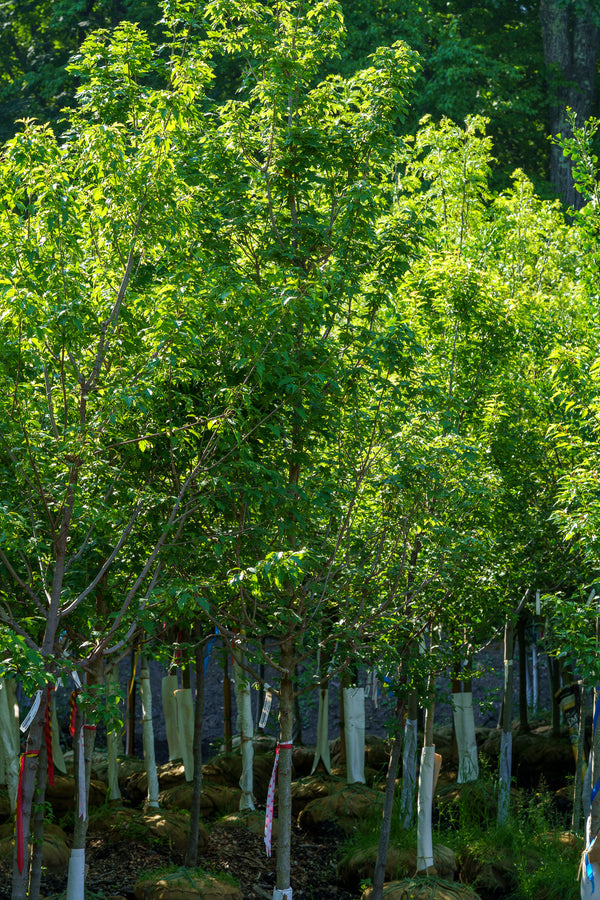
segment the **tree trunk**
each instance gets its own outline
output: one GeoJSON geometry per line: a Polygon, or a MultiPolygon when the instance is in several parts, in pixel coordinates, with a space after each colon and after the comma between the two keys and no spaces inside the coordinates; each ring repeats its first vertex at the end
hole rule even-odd
{"type": "Polygon", "coordinates": [[[508,620],[505,625],[504,650],[504,689],[502,727],[499,767],[499,780],[497,821],[498,825],[504,824],[508,815],[510,796],[512,761],[512,704],[513,680],[514,629],[512,622],[508,620]]]}
{"type": "MultiPolygon", "coordinates": [[[[96,735],[96,726],[91,723],[86,723],[80,708],[78,707],[75,724],[74,751],[75,800],[73,839],[69,864],[66,900],[83,900],[85,892],[85,849],[89,817],[89,792],[92,762],[96,735]],[[83,753],[83,764],[81,759],[83,753]]],[[[98,660],[93,669],[88,675],[88,684],[100,684],[102,679],[102,661],[98,660]]]]}
{"type": "Polygon", "coordinates": [[[126,741],[126,755],[129,757],[135,757],[135,724],[136,718],[135,714],[136,694],[136,682],[135,678],[137,663],[137,650],[134,646],[131,651],[130,660],[131,667],[130,672],[130,678],[128,686],[127,701],[127,718],[126,741]]]}
{"type": "Polygon", "coordinates": [[[433,738],[433,730],[435,707],[435,693],[436,675],[429,675],[427,690],[427,705],[425,713],[424,744],[422,751],[419,779],[417,841],[417,871],[427,874],[433,867],[432,814],[432,806],[435,776],[435,748],[433,738]]]}
{"type": "Polygon", "coordinates": [[[240,749],[242,761],[242,773],[240,779],[240,786],[242,793],[239,806],[240,810],[254,810],[253,779],[253,726],[250,687],[248,679],[248,673],[244,670],[245,656],[243,649],[235,649],[233,657],[233,663],[237,712],[237,727],[240,737],[240,749]]]}
{"type": "Polygon", "coordinates": [[[282,642],[280,663],[283,670],[281,679],[279,721],[280,731],[280,745],[278,779],[278,832],[276,889],[273,900],[282,900],[291,894],[290,878],[291,866],[291,835],[292,801],[291,792],[293,713],[294,700],[293,695],[293,642],[290,637],[282,642]]]}
{"type": "MultiPolygon", "coordinates": [[[[598,20],[593,8],[593,3],[558,0],[541,0],[540,5],[541,30],[549,98],[549,121],[551,134],[569,137],[570,131],[566,111],[568,107],[576,113],[580,125],[592,114],[596,66],[598,55],[598,20]]],[[[561,148],[553,143],[551,148],[550,171],[550,180],[556,190],[566,204],[575,208],[580,208],[582,199],[575,191],[570,160],[564,156],[561,148]]]]}
{"type": "Polygon", "coordinates": [[[146,657],[142,655],[140,677],[140,688],[142,707],[143,746],[148,785],[147,794],[147,806],[151,808],[159,808],[158,798],[159,788],[156,764],[152,712],[152,697],[149,668],[146,657]]]}
{"type": "Polygon", "coordinates": [[[402,746],[402,733],[405,701],[399,698],[396,703],[395,716],[395,723],[386,778],[384,804],[377,857],[374,874],[371,900],[382,900],[385,877],[387,855],[390,837],[396,784],[402,746]]]}
{"type": "Polygon", "coordinates": [[[196,692],[194,710],[194,726],[193,749],[194,770],[192,788],[192,797],[190,811],[190,822],[188,840],[185,859],[185,866],[192,868],[197,867],[198,851],[198,842],[201,812],[202,778],[202,738],[205,691],[204,660],[205,643],[204,640],[195,646],[196,692]]]}
{"type": "Polygon", "coordinates": [[[585,724],[585,703],[586,699],[585,688],[585,683],[582,679],[579,684],[579,694],[578,715],[579,725],[577,746],[575,779],[574,783],[573,806],[571,829],[574,833],[579,833],[581,825],[582,801],[582,784],[584,769],[585,724]]]}
{"type": "Polygon", "coordinates": [[[232,753],[232,707],[231,684],[229,673],[229,667],[228,656],[226,652],[224,668],[223,696],[224,712],[224,737],[225,753],[232,753]]]}
{"type": "Polygon", "coordinates": [[[519,713],[520,731],[529,732],[527,690],[527,664],[525,630],[525,619],[523,613],[520,613],[517,625],[517,633],[519,653],[519,713]]]}
{"type": "Polygon", "coordinates": [[[417,740],[419,705],[416,692],[412,692],[408,700],[407,717],[405,725],[403,747],[402,782],[400,808],[402,819],[402,826],[405,830],[410,828],[413,820],[414,796],[416,782],[417,764],[417,740]]]}
{"type": "Polygon", "coordinates": [[[40,900],[44,832],[44,805],[46,789],[46,781],[48,770],[48,760],[46,746],[43,742],[40,750],[38,767],[36,775],[36,785],[34,795],[34,807],[33,818],[31,863],[30,867],[28,900],[40,900]]]}
{"type": "Polygon", "coordinates": [[[43,698],[29,730],[25,753],[21,756],[17,805],[17,815],[15,819],[15,845],[13,859],[13,870],[11,900],[26,900],[29,877],[29,843],[32,809],[40,751],[42,747],[45,724],[45,702],[43,698]]]}
{"type": "MultiPolygon", "coordinates": [[[[118,805],[122,798],[120,790],[118,775],[119,735],[117,731],[113,730],[107,730],[107,752],[108,774],[109,801],[111,804],[118,805]]],[[[113,665],[107,668],[105,677],[106,679],[107,693],[110,697],[118,684],[118,676],[117,667],[113,665]]]]}

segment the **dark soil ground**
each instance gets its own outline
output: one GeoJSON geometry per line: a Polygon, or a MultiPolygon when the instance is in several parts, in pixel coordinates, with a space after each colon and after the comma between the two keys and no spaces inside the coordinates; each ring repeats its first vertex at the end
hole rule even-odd
{"type": "MultiPolygon", "coordinates": [[[[134,900],[133,888],[142,873],[171,866],[183,866],[183,856],[164,845],[150,845],[146,842],[129,840],[118,843],[109,843],[97,837],[91,837],[88,842],[86,853],[87,872],[86,889],[96,895],[134,900]]],[[[245,900],[271,900],[275,883],[275,854],[267,860],[263,838],[242,829],[227,829],[216,824],[211,830],[208,847],[198,860],[198,866],[217,875],[222,873],[231,875],[239,882],[245,900]]],[[[358,895],[347,892],[337,884],[335,870],[338,853],[345,839],[345,835],[334,826],[326,826],[318,833],[307,833],[294,826],[292,838],[292,852],[293,866],[292,885],[295,898],[302,900],[354,900],[358,895]]],[[[57,898],[66,891],[67,871],[57,874],[45,874],[42,883],[42,898],[57,898]]],[[[11,893],[11,867],[9,862],[0,860],[0,899],[9,900],[11,893]]]]}

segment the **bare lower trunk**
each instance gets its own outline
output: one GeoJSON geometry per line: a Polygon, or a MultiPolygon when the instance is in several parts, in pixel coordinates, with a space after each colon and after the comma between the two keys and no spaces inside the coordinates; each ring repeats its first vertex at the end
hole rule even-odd
{"type": "Polygon", "coordinates": [[[15,846],[13,860],[13,870],[11,896],[11,900],[26,900],[28,888],[29,874],[29,843],[32,809],[40,751],[42,747],[45,723],[45,702],[43,699],[29,730],[25,754],[21,757],[17,806],[17,815],[15,819],[15,846]],[[22,854],[22,860],[20,856],[20,847],[22,854]]]}
{"type": "Polygon", "coordinates": [[[512,760],[512,710],[513,676],[514,632],[512,621],[507,621],[505,626],[504,649],[504,688],[502,726],[501,742],[499,766],[499,780],[497,821],[498,825],[503,825],[508,816],[510,796],[512,760]]]}
{"type": "Polygon", "coordinates": [[[155,755],[152,710],[152,697],[149,668],[146,657],[144,655],[141,662],[140,681],[142,708],[143,745],[148,787],[147,792],[147,806],[154,809],[159,807],[158,797],[159,789],[155,755]]]}
{"type": "Polygon", "coordinates": [[[229,673],[229,667],[228,656],[226,655],[225,660],[223,690],[224,718],[224,737],[225,753],[232,753],[232,738],[233,734],[232,723],[232,706],[231,683],[229,673]]]}
{"type": "Polygon", "coordinates": [[[428,680],[427,693],[428,701],[425,713],[424,742],[421,758],[421,765],[419,778],[417,841],[417,868],[419,872],[428,873],[433,867],[432,808],[435,774],[435,749],[433,737],[433,729],[435,709],[435,693],[436,675],[431,675],[428,680]]]}
{"type": "Polygon", "coordinates": [[[417,763],[417,748],[418,698],[415,692],[411,692],[408,702],[407,717],[405,728],[403,755],[401,800],[400,805],[403,829],[408,829],[412,825],[414,806],[414,796],[416,783],[417,763]]]}
{"type": "MultiPolygon", "coordinates": [[[[118,762],[120,738],[118,732],[110,729],[107,733],[107,751],[108,773],[109,803],[116,805],[119,804],[122,798],[119,784],[118,773],[118,762]]],[[[118,674],[116,666],[110,666],[106,672],[106,678],[107,692],[109,696],[113,694],[118,684],[118,674]]]]}
{"type": "Polygon", "coordinates": [[[194,771],[192,789],[192,798],[190,810],[190,820],[188,842],[185,859],[185,866],[192,868],[197,867],[199,829],[200,825],[202,785],[202,739],[205,684],[204,671],[204,659],[205,641],[196,646],[195,651],[196,685],[196,693],[194,709],[194,726],[193,749],[194,771]]]}
{"type": "Polygon", "coordinates": [[[583,680],[579,683],[579,707],[578,711],[579,725],[577,745],[576,764],[576,769],[574,786],[573,809],[571,829],[575,833],[579,832],[581,825],[582,801],[582,785],[584,769],[585,720],[585,684],[583,680]]]}
{"type": "Polygon", "coordinates": [[[48,760],[45,743],[40,749],[38,769],[36,775],[36,785],[34,795],[32,838],[32,846],[30,870],[28,900],[39,900],[40,896],[44,833],[44,805],[46,789],[46,781],[48,769],[48,760]]]}
{"type": "Polygon", "coordinates": [[[254,810],[253,777],[253,759],[254,755],[252,709],[248,675],[243,667],[245,663],[245,654],[243,649],[239,647],[234,650],[233,663],[237,712],[237,728],[240,738],[240,750],[242,761],[242,771],[239,783],[242,792],[239,806],[239,810],[254,810]]]}
{"type": "Polygon", "coordinates": [[[292,807],[291,788],[292,754],[291,748],[293,729],[293,683],[292,679],[293,663],[293,641],[289,639],[282,644],[281,665],[283,672],[281,680],[279,721],[280,731],[280,747],[278,777],[278,833],[277,856],[277,877],[276,884],[280,899],[290,888],[291,856],[291,827],[292,807]]]}
{"type": "Polygon", "coordinates": [[[373,888],[371,900],[382,900],[385,877],[387,855],[390,837],[396,784],[402,746],[402,733],[405,702],[400,698],[396,704],[395,726],[390,753],[386,781],[383,812],[378,851],[373,880],[373,888]]]}

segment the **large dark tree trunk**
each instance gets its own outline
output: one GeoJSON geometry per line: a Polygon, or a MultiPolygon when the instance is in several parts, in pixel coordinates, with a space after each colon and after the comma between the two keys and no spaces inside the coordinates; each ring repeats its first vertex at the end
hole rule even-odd
{"type": "MultiPolygon", "coordinates": [[[[595,76],[599,42],[598,21],[591,2],[565,2],[561,0],[541,0],[540,5],[541,30],[549,94],[551,135],[569,136],[570,130],[567,115],[567,107],[576,112],[578,124],[582,124],[591,115],[594,95],[595,76]]],[[[581,207],[582,198],[574,189],[570,159],[564,156],[561,147],[553,144],[551,150],[550,173],[551,182],[565,203],[575,208],[581,207]]]]}

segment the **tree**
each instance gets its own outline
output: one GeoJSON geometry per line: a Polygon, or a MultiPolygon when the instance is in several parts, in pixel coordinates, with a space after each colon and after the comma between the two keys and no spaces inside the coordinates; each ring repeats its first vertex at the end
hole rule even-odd
{"type": "MultiPolygon", "coordinates": [[[[598,26],[600,13],[597,2],[583,2],[575,0],[540,0],[540,20],[549,97],[549,119],[551,135],[567,138],[572,134],[568,114],[570,108],[583,124],[594,110],[595,87],[599,42],[598,26]]],[[[560,145],[554,142],[551,147],[550,164],[550,179],[557,192],[568,206],[578,208],[582,202],[571,171],[570,161],[563,153],[560,145]]]]}

